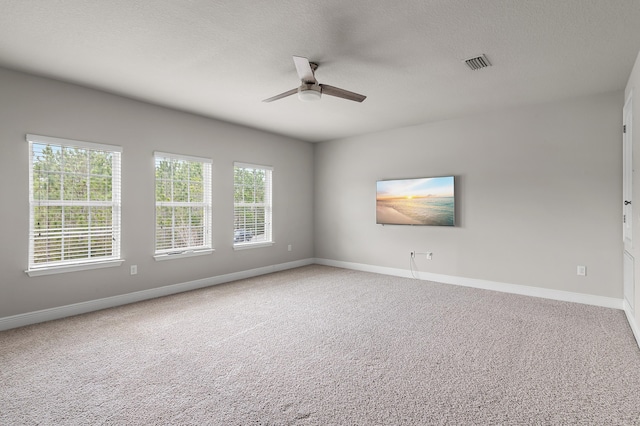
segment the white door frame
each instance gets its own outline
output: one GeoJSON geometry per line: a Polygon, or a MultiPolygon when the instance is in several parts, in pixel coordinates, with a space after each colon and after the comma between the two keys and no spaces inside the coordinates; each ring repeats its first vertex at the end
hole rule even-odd
{"type": "Polygon", "coordinates": [[[632,105],[633,93],[630,92],[623,109],[623,222],[623,241],[624,247],[623,278],[623,292],[624,300],[633,313],[634,309],[634,289],[635,285],[633,247],[633,234],[632,230],[633,220],[633,194],[632,190],[633,180],[633,153],[632,130],[632,105]]]}

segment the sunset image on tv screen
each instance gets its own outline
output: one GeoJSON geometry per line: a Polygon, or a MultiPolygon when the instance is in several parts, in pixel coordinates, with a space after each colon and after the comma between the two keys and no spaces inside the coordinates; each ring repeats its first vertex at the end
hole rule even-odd
{"type": "Polygon", "coordinates": [[[376,224],[415,225],[455,226],[455,216],[454,176],[411,179],[377,181],[376,214],[376,224]]]}

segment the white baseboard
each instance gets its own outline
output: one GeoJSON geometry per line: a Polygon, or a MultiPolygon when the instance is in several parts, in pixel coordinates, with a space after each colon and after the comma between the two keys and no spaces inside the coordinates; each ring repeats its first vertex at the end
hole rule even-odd
{"type": "Polygon", "coordinates": [[[624,300],[624,310],[629,324],[638,345],[640,348],[640,330],[637,325],[634,316],[634,314],[631,308],[626,300],[624,300]]]}
{"type": "Polygon", "coordinates": [[[274,265],[202,279],[115,296],[63,306],[1,318],[0,319],[0,331],[57,319],[123,305],[178,293],[207,287],[233,281],[309,265],[314,263],[314,259],[311,258],[274,265]]]}
{"type": "MultiPolygon", "coordinates": [[[[181,283],[105,298],[0,318],[0,331],[104,309],[211,286],[224,283],[313,264],[317,264],[408,278],[412,278],[412,272],[408,270],[318,258],[310,258],[297,261],[274,265],[181,283]]],[[[414,272],[419,279],[437,282],[550,299],[579,303],[624,310],[635,337],[640,347],[640,331],[633,320],[629,307],[620,299],[526,286],[483,280],[423,272],[414,272]]]]}
{"type": "MultiPolygon", "coordinates": [[[[520,285],[477,279],[414,271],[414,274],[418,279],[456,285],[502,292],[550,299],[598,306],[622,310],[623,304],[621,299],[578,293],[520,285]]],[[[395,276],[410,278],[414,278],[410,270],[376,266],[372,265],[316,258],[314,263],[318,264],[395,276]]]]}

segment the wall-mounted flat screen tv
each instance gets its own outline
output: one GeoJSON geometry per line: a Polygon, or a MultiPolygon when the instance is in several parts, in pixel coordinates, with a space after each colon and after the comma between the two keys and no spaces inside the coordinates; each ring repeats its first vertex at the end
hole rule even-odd
{"type": "Polygon", "coordinates": [[[388,180],[377,181],[376,214],[376,224],[404,225],[455,226],[455,195],[454,176],[447,176],[443,177],[434,177],[388,180]]]}

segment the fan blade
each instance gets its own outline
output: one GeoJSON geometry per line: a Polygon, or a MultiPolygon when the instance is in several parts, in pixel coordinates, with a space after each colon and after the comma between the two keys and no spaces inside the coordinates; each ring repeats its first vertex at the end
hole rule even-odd
{"type": "Polygon", "coordinates": [[[358,102],[361,102],[365,100],[366,96],[332,86],[323,84],[319,84],[322,90],[322,94],[333,96],[350,100],[358,102]]]}
{"type": "Polygon", "coordinates": [[[303,57],[293,56],[294,63],[300,80],[304,83],[318,83],[314,76],[314,73],[312,69],[308,59],[303,57]]]}
{"type": "Polygon", "coordinates": [[[281,99],[288,96],[295,94],[298,92],[298,88],[295,88],[280,94],[267,99],[263,100],[263,102],[270,102],[281,99]]]}

